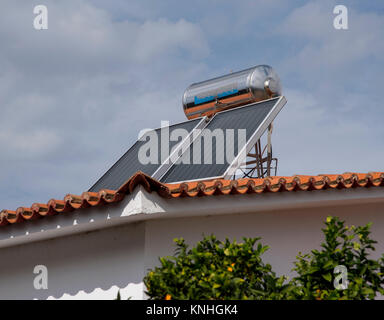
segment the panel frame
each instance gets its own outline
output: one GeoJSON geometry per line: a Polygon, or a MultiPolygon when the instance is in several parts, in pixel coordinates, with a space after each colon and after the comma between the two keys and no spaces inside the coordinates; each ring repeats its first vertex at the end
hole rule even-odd
{"type": "MultiPolygon", "coordinates": [[[[241,155],[245,153],[246,156],[250,152],[252,148],[261,137],[287,102],[286,96],[280,96],[271,110],[264,119],[252,135],[245,145],[231,163],[226,170],[223,175],[219,176],[207,177],[195,179],[178,181],[172,182],[163,182],[169,184],[178,184],[184,182],[195,182],[209,180],[221,179],[230,180],[233,175],[236,171],[241,165],[241,155]]],[[[236,108],[237,109],[253,106],[263,103],[270,100],[276,99],[277,97],[249,104],[236,108]]],[[[203,129],[218,115],[235,110],[233,109],[229,109],[224,111],[216,113],[206,124],[203,129]]],[[[160,181],[172,167],[171,165],[158,180],[160,181]]],[[[201,131],[194,140],[202,134],[202,131],[201,131]]],[[[195,129],[191,130],[191,134],[193,133],[195,129]]],[[[182,153],[178,159],[182,157],[182,153]]],[[[192,145],[193,141],[189,144],[192,145]]]]}
{"type": "MultiPolygon", "coordinates": [[[[88,193],[95,186],[96,186],[101,179],[116,165],[124,156],[126,154],[133,149],[136,143],[145,135],[149,132],[154,131],[161,130],[162,128],[166,128],[166,126],[162,126],[155,128],[151,129],[149,128],[143,132],[141,134],[135,142],[129,147],[127,151],[123,153],[103,175],[95,181],[92,185],[88,190],[88,193]]],[[[192,119],[188,119],[188,120],[173,124],[171,124],[167,127],[183,124],[190,122],[199,120],[200,119],[197,124],[191,131],[188,136],[193,132],[194,132],[197,127],[206,122],[206,116],[202,116],[204,117],[199,117],[192,119]]],[[[155,174],[162,165],[164,164],[160,163],[159,168],[155,170],[155,174]]],[[[153,177],[154,173],[150,176],[153,177]]],[[[183,142],[183,140],[180,144],[180,146],[183,142]]],[[[172,155],[170,155],[167,159],[171,156],[172,155]]]]}

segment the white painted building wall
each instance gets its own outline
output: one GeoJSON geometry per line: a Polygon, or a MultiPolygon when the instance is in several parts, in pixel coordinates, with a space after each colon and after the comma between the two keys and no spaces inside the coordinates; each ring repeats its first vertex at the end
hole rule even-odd
{"type": "Polygon", "coordinates": [[[270,246],[264,257],[278,274],[289,274],[298,251],[307,252],[319,246],[322,239],[321,229],[327,215],[337,215],[351,224],[360,225],[373,221],[372,236],[378,241],[376,257],[384,253],[384,188],[331,190],[272,193],[256,195],[237,195],[194,198],[164,199],[155,194],[148,194],[139,187],[134,193],[118,204],[83,210],[43,219],[0,228],[0,299],[45,299],[49,298],[74,299],[114,299],[120,287],[123,299],[130,297],[137,299],[144,298],[142,279],[149,268],[157,264],[159,256],[170,255],[174,252],[173,237],[183,237],[191,244],[202,239],[202,235],[214,234],[220,239],[227,238],[241,240],[241,237],[263,237],[262,242],[270,246]],[[36,290],[33,285],[35,265],[45,265],[48,269],[48,290],[36,290]]]}

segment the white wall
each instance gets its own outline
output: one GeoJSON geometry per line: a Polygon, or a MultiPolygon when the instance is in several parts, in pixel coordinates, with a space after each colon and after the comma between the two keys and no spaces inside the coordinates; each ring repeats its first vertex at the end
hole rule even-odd
{"type": "Polygon", "coordinates": [[[348,225],[364,225],[369,222],[373,222],[372,231],[372,237],[379,242],[374,256],[378,256],[384,253],[384,213],[381,204],[371,204],[369,205],[361,205],[308,209],[300,209],[243,214],[186,218],[153,220],[147,222],[146,229],[146,246],[145,261],[146,269],[158,263],[156,257],[172,254],[175,247],[172,240],[177,237],[182,237],[191,244],[202,239],[202,234],[208,235],[213,234],[223,241],[226,237],[240,241],[242,237],[262,237],[262,243],[271,247],[264,255],[265,261],[271,263],[274,270],[279,274],[290,274],[295,258],[299,251],[306,253],[319,246],[323,238],[321,230],[324,226],[324,221],[328,215],[338,216],[346,221],[348,225]]]}
{"type": "Polygon", "coordinates": [[[115,299],[119,288],[126,288],[120,291],[124,300],[130,296],[136,299],[143,298],[142,287],[144,250],[144,223],[134,223],[128,225],[97,231],[18,246],[0,249],[0,299],[40,299],[55,298],[115,299]],[[34,274],[33,270],[35,265],[45,265],[48,269],[48,290],[36,290],[33,285],[34,274]]]}

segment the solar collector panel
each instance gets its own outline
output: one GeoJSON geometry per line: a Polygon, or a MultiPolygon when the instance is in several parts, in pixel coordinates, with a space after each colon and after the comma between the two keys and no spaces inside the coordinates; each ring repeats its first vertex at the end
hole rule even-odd
{"type": "Polygon", "coordinates": [[[238,167],[237,159],[228,159],[224,157],[224,163],[217,163],[216,156],[218,152],[222,153],[226,156],[228,147],[227,145],[228,135],[226,129],[234,129],[233,150],[235,155],[239,156],[240,151],[244,148],[250,149],[262,135],[284,105],[286,101],[284,97],[280,97],[221,112],[215,115],[205,128],[212,132],[216,129],[223,130],[224,135],[218,137],[217,141],[213,141],[212,146],[212,163],[208,164],[204,163],[204,139],[202,138],[200,144],[195,140],[189,148],[189,157],[190,163],[182,163],[174,164],[160,179],[161,182],[170,183],[220,177],[226,176],[233,167],[238,167]],[[238,145],[238,129],[246,129],[245,133],[247,145],[241,146],[238,145]],[[201,164],[197,164],[192,160],[200,158],[201,164]],[[225,147],[217,148],[216,145],[225,147]]]}
{"type": "MultiPolygon", "coordinates": [[[[139,151],[142,146],[148,142],[138,140],[103,176],[88,190],[91,192],[97,192],[104,189],[116,190],[133,175],[138,171],[141,171],[151,176],[157,171],[162,164],[161,153],[161,140],[160,136],[161,132],[161,128],[153,130],[158,137],[158,146],[157,163],[142,164],[138,158],[139,151]]],[[[190,133],[203,120],[200,118],[196,119],[173,125],[169,126],[169,134],[171,135],[174,130],[183,129],[190,133]]],[[[176,145],[181,144],[181,141],[169,141],[169,149],[172,150],[176,145]]]]}

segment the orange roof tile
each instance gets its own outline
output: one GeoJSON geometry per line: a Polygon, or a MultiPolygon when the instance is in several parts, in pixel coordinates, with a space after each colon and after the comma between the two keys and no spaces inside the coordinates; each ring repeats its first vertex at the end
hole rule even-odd
{"type": "Polygon", "coordinates": [[[0,226],[22,222],[28,220],[32,220],[46,216],[64,213],[80,209],[114,203],[121,201],[126,195],[132,193],[135,188],[139,185],[143,186],[147,192],[157,192],[161,197],[170,198],[195,197],[219,195],[242,194],[256,194],[268,192],[303,191],[322,190],[332,188],[342,189],[346,188],[371,187],[375,187],[384,186],[384,172],[356,173],[348,173],[337,175],[325,175],[311,176],[303,175],[272,177],[262,179],[248,178],[233,180],[227,180],[221,179],[193,182],[186,182],[174,184],[164,184],[141,172],[138,172],[129,179],[117,190],[102,190],[98,192],[84,192],[81,196],[69,194],[65,196],[63,200],[50,199],[47,204],[34,203],[31,207],[20,207],[16,211],[4,210],[0,211],[0,226]]]}

